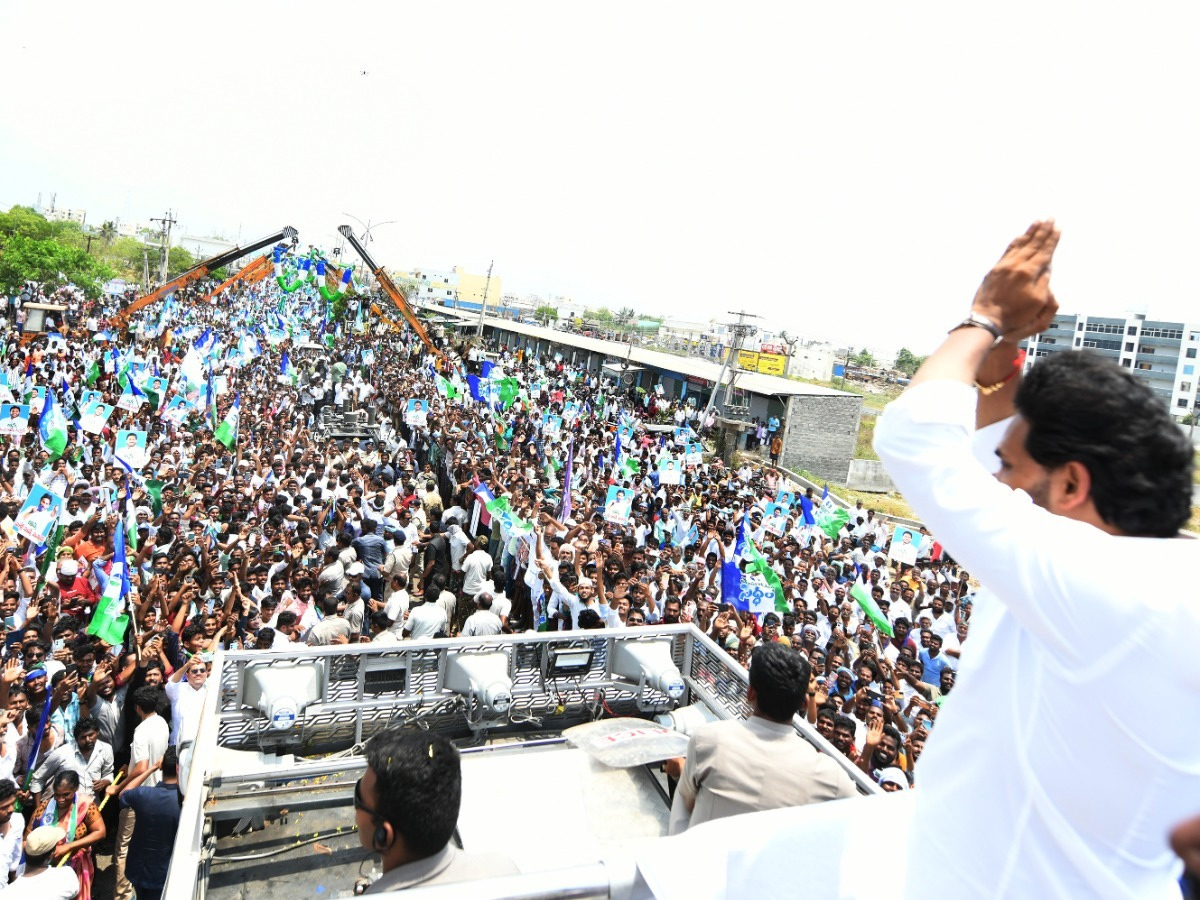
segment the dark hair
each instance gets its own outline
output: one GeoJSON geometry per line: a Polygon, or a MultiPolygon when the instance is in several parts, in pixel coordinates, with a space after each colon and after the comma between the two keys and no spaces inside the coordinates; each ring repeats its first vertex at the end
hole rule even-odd
{"type": "Polygon", "coordinates": [[[80,735],[88,733],[93,731],[100,732],[100,723],[98,719],[92,716],[83,716],[76,723],[73,730],[73,734],[77,740],[80,735]]]}
{"type": "Polygon", "coordinates": [[[1073,461],[1083,464],[1092,480],[1090,494],[1101,520],[1128,535],[1147,537],[1174,537],[1189,519],[1193,486],[1194,449],[1152,389],[1120,367],[1098,355],[1086,352],[1058,353],[1030,368],[1015,395],[1016,408],[1029,425],[1024,447],[1037,464],[1052,469],[1073,461]]]}
{"type": "Polygon", "coordinates": [[[162,758],[161,769],[161,773],[164,778],[173,778],[177,777],[178,771],[178,755],[176,747],[172,745],[167,748],[162,758]]]}
{"type": "Polygon", "coordinates": [[[0,779],[0,804],[16,795],[18,788],[16,784],[12,779],[0,779]]]}
{"type": "Polygon", "coordinates": [[[69,769],[65,769],[57,774],[53,780],[52,787],[55,789],[60,787],[69,786],[74,790],[78,791],[80,784],[80,778],[76,771],[69,769]]]}
{"type": "Polygon", "coordinates": [[[415,858],[426,858],[443,849],[451,839],[457,824],[461,802],[461,766],[458,752],[448,740],[439,734],[412,727],[388,729],[375,735],[365,746],[366,763],[376,776],[377,808],[382,818],[391,824],[415,858]]]}
{"type": "Polygon", "coordinates": [[[772,720],[779,722],[790,722],[799,711],[806,698],[811,669],[809,662],[803,655],[782,643],[767,642],[758,646],[751,658],[749,669],[749,682],[756,692],[759,711],[772,720]]]}
{"type": "Polygon", "coordinates": [[[150,713],[157,711],[160,690],[148,685],[144,685],[134,690],[132,698],[132,702],[135,708],[144,712],[150,713]]]}
{"type": "Polygon", "coordinates": [[[187,626],[182,630],[180,639],[182,644],[186,644],[195,638],[204,636],[204,631],[201,625],[192,624],[187,626]]]}
{"type": "Polygon", "coordinates": [[[277,625],[283,627],[293,625],[298,621],[298,616],[294,611],[286,610],[279,613],[277,619],[277,625]]]}
{"type": "Polygon", "coordinates": [[[579,629],[584,630],[601,629],[605,627],[605,624],[596,610],[590,608],[586,608],[580,611],[578,618],[578,625],[579,629]]]}

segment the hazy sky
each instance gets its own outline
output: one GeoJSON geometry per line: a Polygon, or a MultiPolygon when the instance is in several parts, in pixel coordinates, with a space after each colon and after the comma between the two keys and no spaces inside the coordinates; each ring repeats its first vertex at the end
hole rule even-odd
{"type": "Polygon", "coordinates": [[[0,102],[0,204],[32,203],[39,193],[99,218],[145,219],[172,207],[190,231],[221,231],[248,239],[292,223],[305,241],[331,246],[343,212],[383,222],[372,250],[384,265],[484,270],[493,257],[507,292],[567,295],[584,302],[701,320],[743,307],[797,333],[865,346],[929,348],[962,315],[980,278],[1011,237],[1035,217],[1054,215],[1064,231],[1053,277],[1060,304],[1068,311],[1115,312],[1141,306],[1156,317],[1200,319],[1193,259],[1200,250],[1198,13],[1194,4],[885,2],[831,3],[281,3],[90,3],[7,0],[0,7],[7,87],[0,102]]]}

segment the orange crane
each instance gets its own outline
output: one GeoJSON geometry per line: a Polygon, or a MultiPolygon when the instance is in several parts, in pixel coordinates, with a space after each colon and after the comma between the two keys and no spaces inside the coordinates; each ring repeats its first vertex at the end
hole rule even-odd
{"type": "Polygon", "coordinates": [[[382,267],[378,266],[354,235],[349,225],[343,225],[337,229],[347,240],[378,281],[389,298],[429,351],[441,358],[442,353],[434,344],[427,334],[423,324],[418,318],[402,292],[395,284],[382,267]]]}
{"type": "Polygon", "coordinates": [[[289,225],[279,231],[242,247],[235,247],[224,253],[205,260],[146,295],[136,300],[128,307],[115,315],[112,320],[112,325],[124,328],[134,313],[222,267],[267,246],[286,240],[295,239],[298,235],[297,231],[289,225]]]}
{"type": "Polygon", "coordinates": [[[247,286],[254,284],[273,273],[273,262],[271,256],[264,256],[256,259],[216,287],[197,302],[201,303],[206,302],[226,289],[236,282],[240,282],[247,286]]]}

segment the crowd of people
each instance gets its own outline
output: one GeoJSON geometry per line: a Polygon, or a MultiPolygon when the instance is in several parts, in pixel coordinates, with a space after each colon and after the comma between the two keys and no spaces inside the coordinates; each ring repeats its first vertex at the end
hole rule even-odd
{"type": "MultiPolygon", "coordinates": [[[[71,302],[57,333],[9,343],[0,393],[25,425],[0,434],[0,529],[7,544],[2,602],[7,634],[0,697],[7,723],[0,759],[0,794],[11,783],[14,807],[5,847],[42,824],[75,823],[52,852],[75,872],[87,900],[97,842],[114,841],[120,900],[152,893],[166,872],[136,858],[149,839],[136,823],[159,806],[137,794],[163,782],[164,753],[194,740],[213,652],[219,648],[270,650],[366,641],[692,622],[744,665],[760,642],[788,644],[810,662],[807,715],[821,733],[887,790],[906,790],[967,636],[972,582],[925,534],[906,563],[889,557],[893,527],[863,508],[823,519],[819,499],[753,458],[732,470],[706,452],[696,403],[622,391],[561,359],[435,335],[436,353],[413,333],[346,308],[339,319],[315,291],[288,293],[270,282],[232,288],[205,303],[177,296],[113,323],[128,299],[71,302]],[[322,439],[320,422],[359,411],[379,428],[363,439],[322,439]],[[775,578],[752,571],[749,543],[775,578]],[[854,594],[863,591],[877,604],[874,620],[854,594]]],[[[769,446],[781,424],[771,416],[754,440],[769,446]]]]}

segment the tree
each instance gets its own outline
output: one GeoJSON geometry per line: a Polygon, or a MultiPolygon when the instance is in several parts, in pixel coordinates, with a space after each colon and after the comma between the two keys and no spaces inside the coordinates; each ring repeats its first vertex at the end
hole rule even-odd
{"type": "Polygon", "coordinates": [[[596,310],[585,310],[584,318],[595,321],[602,325],[610,327],[614,324],[615,318],[614,314],[606,307],[602,307],[596,310]]]}
{"type": "Polygon", "coordinates": [[[924,362],[927,357],[919,356],[914,354],[906,348],[901,348],[898,352],[896,358],[894,368],[902,372],[911,377],[924,362]]]}
{"type": "Polygon", "coordinates": [[[115,224],[111,221],[105,221],[99,229],[99,236],[105,247],[110,246],[117,235],[117,230],[115,224]]]}
{"type": "Polygon", "coordinates": [[[0,288],[13,292],[26,280],[58,285],[72,283],[83,290],[87,296],[94,298],[99,296],[102,283],[115,275],[113,269],[88,254],[83,248],[66,246],[53,239],[38,240],[21,234],[13,234],[5,242],[0,252],[0,288]]]}
{"type": "Polygon", "coordinates": [[[849,358],[849,362],[855,365],[867,367],[873,367],[877,364],[874,356],[865,347],[857,353],[851,354],[849,358]]]}
{"type": "Polygon", "coordinates": [[[637,318],[635,310],[631,307],[625,306],[620,309],[616,315],[617,322],[623,326],[627,326],[633,324],[637,318]]]}
{"type": "Polygon", "coordinates": [[[548,325],[549,321],[556,321],[559,317],[557,308],[551,305],[541,305],[534,310],[534,318],[548,325]]]}

